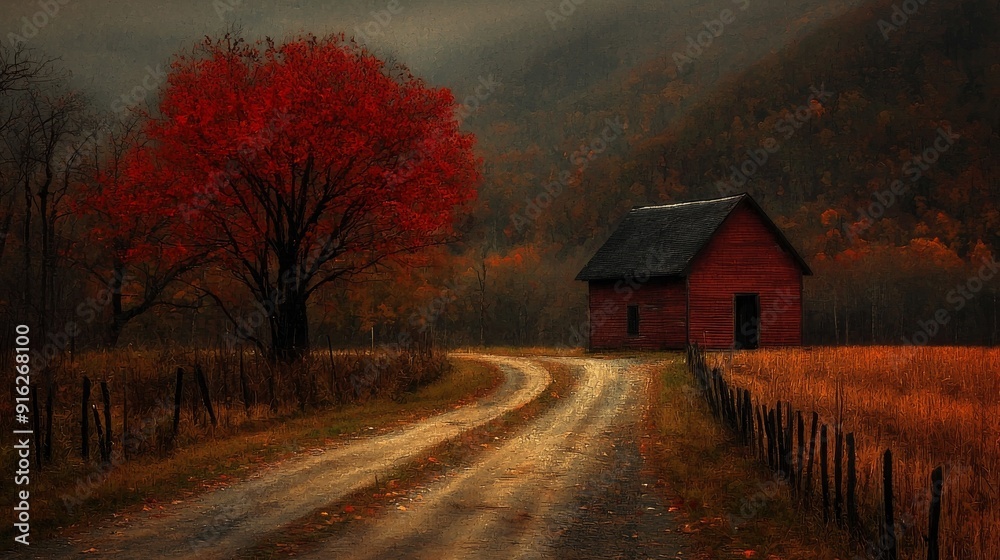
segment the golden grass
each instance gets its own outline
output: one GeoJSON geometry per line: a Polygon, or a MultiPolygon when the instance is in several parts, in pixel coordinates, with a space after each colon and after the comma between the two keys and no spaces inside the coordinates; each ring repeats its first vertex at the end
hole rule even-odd
{"type": "MultiPolygon", "coordinates": [[[[186,496],[245,477],[264,464],[282,459],[302,450],[331,444],[338,438],[357,433],[370,434],[450,409],[457,404],[484,396],[498,386],[502,377],[497,367],[459,358],[441,378],[409,394],[404,398],[380,398],[303,413],[292,410],[270,415],[264,409],[256,419],[247,419],[238,403],[219,406],[220,427],[213,429],[204,425],[195,425],[190,417],[182,417],[184,443],[165,455],[147,454],[126,461],[118,454],[109,466],[94,459],[86,463],[70,450],[60,449],[55,461],[40,472],[34,471],[32,481],[32,539],[37,540],[56,530],[132,507],[159,507],[158,503],[186,496]]],[[[79,424],[59,428],[57,443],[78,438],[79,424]]],[[[13,449],[5,444],[0,450],[0,461],[13,465],[13,449]]]]}
{"type": "Polygon", "coordinates": [[[1000,360],[1000,349],[903,347],[854,347],[848,348],[780,349],[709,355],[709,365],[721,366],[736,385],[750,389],[755,396],[773,405],[776,400],[791,401],[796,409],[819,412],[822,421],[832,426],[836,421],[836,397],[839,387],[844,397],[843,431],[856,433],[860,507],[869,513],[869,525],[881,499],[881,455],[887,447],[893,450],[897,531],[903,549],[915,552],[925,546],[931,470],[939,464],[945,467],[942,522],[942,559],[993,560],[1000,558],[1000,360]]]}

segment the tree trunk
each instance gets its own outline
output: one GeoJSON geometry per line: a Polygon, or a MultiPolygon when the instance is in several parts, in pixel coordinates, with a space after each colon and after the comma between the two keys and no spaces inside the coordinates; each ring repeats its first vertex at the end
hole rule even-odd
{"type": "Polygon", "coordinates": [[[123,322],[119,320],[119,316],[116,315],[108,326],[106,333],[105,332],[104,345],[108,348],[112,348],[116,347],[123,330],[124,326],[123,322]]]}
{"type": "Polygon", "coordinates": [[[301,359],[309,352],[308,321],[305,298],[298,294],[290,294],[287,298],[275,306],[275,310],[271,318],[272,361],[284,363],[291,363],[301,359]]]}

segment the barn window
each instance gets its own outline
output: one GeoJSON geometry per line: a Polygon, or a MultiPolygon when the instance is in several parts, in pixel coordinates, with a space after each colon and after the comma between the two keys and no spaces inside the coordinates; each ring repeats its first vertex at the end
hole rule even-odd
{"type": "Polygon", "coordinates": [[[629,305],[627,308],[627,334],[630,336],[635,336],[639,335],[639,309],[638,305],[629,305]]]}

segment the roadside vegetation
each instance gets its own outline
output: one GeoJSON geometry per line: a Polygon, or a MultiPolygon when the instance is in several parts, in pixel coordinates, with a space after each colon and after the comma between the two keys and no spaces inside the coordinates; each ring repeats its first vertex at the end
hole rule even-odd
{"type": "Polygon", "coordinates": [[[794,506],[787,487],[747,455],[718,424],[696,390],[680,354],[658,364],[659,373],[653,376],[651,405],[646,425],[651,441],[643,449],[645,458],[659,479],[671,511],[678,514],[679,530],[690,538],[693,548],[704,558],[816,559],[829,560],[850,558],[847,536],[803,516],[794,506]]]}

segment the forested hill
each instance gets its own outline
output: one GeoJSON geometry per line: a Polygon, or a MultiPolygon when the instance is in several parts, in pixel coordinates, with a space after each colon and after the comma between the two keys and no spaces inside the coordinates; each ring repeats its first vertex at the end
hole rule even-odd
{"type": "Polygon", "coordinates": [[[996,286],[988,283],[959,307],[952,289],[975,273],[1000,244],[1000,162],[990,155],[999,152],[1000,41],[997,3],[991,0],[867,2],[812,28],[809,24],[836,9],[818,6],[777,26],[747,10],[744,22],[737,2],[731,7],[736,19],[702,51],[667,50],[555,104],[555,109],[531,111],[528,121],[509,121],[490,113],[488,132],[480,132],[490,173],[482,198],[482,242],[497,265],[538,254],[548,264],[536,278],[539,290],[551,285],[558,308],[526,304],[524,330],[542,338],[563,339],[558,317],[580,316],[580,291],[565,292],[573,274],[631,205],[699,198],[747,190],[764,205],[819,273],[808,284],[808,325],[814,341],[898,341],[917,330],[917,321],[943,307],[954,308],[956,320],[943,325],[934,342],[988,342],[996,314],[996,286]],[[721,67],[738,67],[733,47],[746,51],[777,36],[791,40],[742,72],[726,73],[721,67]],[[547,136],[566,159],[535,176],[531,161],[551,159],[546,143],[524,145],[523,139],[547,136]],[[605,136],[607,147],[592,143],[615,121],[625,129],[605,136]],[[514,134],[522,140],[500,148],[514,134]],[[798,24],[809,33],[789,31],[798,24]]]}
{"type": "MultiPolygon", "coordinates": [[[[392,343],[432,335],[448,344],[579,344],[586,332],[586,287],[573,278],[631,206],[750,192],[784,230],[817,274],[806,282],[806,339],[812,342],[901,342],[923,328],[932,344],[996,342],[1000,280],[979,272],[1000,247],[1000,179],[998,173],[1000,110],[993,101],[1000,95],[1000,7],[995,0],[524,0],[504,5],[420,0],[386,21],[359,2],[335,18],[325,6],[246,7],[250,35],[292,32],[306,21],[305,33],[380,31],[360,40],[388,59],[404,62],[428,82],[455,91],[464,130],[474,133],[484,169],[477,199],[460,225],[462,242],[422,253],[405,267],[380,270],[376,281],[333,285],[310,305],[313,336],[346,344],[392,343]],[[942,310],[945,321],[926,326],[942,310]]],[[[122,343],[175,339],[180,332],[196,341],[229,329],[226,316],[206,306],[188,311],[196,298],[182,288],[171,288],[160,298],[191,305],[143,314],[123,333],[122,343]]],[[[93,105],[98,113],[132,85],[122,76],[105,80],[68,46],[84,28],[56,33],[64,17],[33,45],[61,48],[82,78],[106,86],[93,105]]],[[[103,287],[69,263],[61,266],[59,312],[71,316],[78,300],[103,287]]],[[[148,41],[128,42],[143,61],[167,56],[164,41],[182,36],[166,29],[148,41]]],[[[66,219],[53,247],[59,253],[75,243],[84,225],[66,219]]],[[[29,288],[31,277],[10,266],[0,276],[0,286],[29,288]]],[[[242,292],[232,291],[233,308],[250,314],[242,292]]],[[[4,207],[22,203],[11,186],[4,207]]],[[[16,220],[9,231],[28,231],[16,220]]],[[[32,236],[44,239],[35,220],[32,236]]],[[[197,29],[216,25],[211,17],[197,29]]]]}

